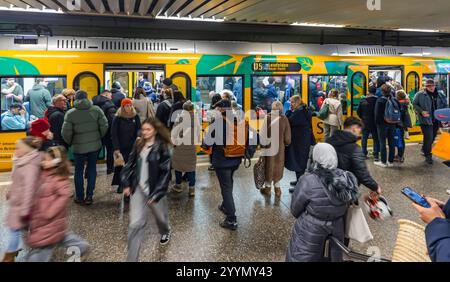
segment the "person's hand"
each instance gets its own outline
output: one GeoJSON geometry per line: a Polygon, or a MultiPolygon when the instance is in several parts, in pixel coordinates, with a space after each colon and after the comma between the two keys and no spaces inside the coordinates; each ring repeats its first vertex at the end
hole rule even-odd
{"type": "Polygon", "coordinates": [[[420,218],[427,224],[431,223],[434,219],[439,218],[444,218],[445,220],[445,215],[438,203],[431,198],[426,198],[426,200],[430,203],[431,207],[432,208],[425,208],[415,203],[412,204],[413,206],[419,213],[420,218]]]}
{"type": "Polygon", "coordinates": [[[435,202],[439,207],[443,208],[445,205],[445,203],[444,202],[431,197],[427,197],[424,195],[421,196],[425,198],[430,202],[431,205],[431,202],[435,202]]]}
{"type": "Polygon", "coordinates": [[[131,189],[130,187],[126,187],[125,189],[124,187],[123,193],[125,197],[129,197],[131,194],[131,189]]]}
{"type": "Polygon", "coordinates": [[[421,113],[423,117],[427,118],[431,116],[430,115],[427,111],[424,111],[421,113]]]}

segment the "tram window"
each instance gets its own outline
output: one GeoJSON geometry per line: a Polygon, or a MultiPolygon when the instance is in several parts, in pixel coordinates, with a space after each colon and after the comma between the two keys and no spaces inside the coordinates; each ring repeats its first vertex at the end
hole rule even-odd
{"type": "Polygon", "coordinates": [[[373,85],[377,86],[377,89],[381,87],[380,83],[389,82],[390,85],[394,87],[395,90],[398,90],[403,89],[402,82],[402,70],[398,69],[391,69],[387,70],[377,69],[375,70],[369,70],[370,86],[373,85]]]}
{"type": "Polygon", "coordinates": [[[61,94],[66,85],[66,78],[60,77],[6,77],[1,79],[1,131],[10,131],[25,130],[29,127],[30,121],[34,120],[38,118],[43,118],[45,110],[51,105],[53,96],[61,94]]]}
{"type": "Polygon", "coordinates": [[[211,100],[210,93],[214,92],[219,93],[224,90],[228,90],[232,91],[240,108],[243,108],[243,77],[239,76],[197,76],[197,84],[195,97],[191,98],[196,101],[197,104],[208,110],[210,107],[211,100]]]}
{"type": "Polygon", "coordinates": [[[129,73],[126,71],[106,71],[105,74],[105,84],[107,88],[107,89],[111,89],[113,82],[118,81],[122,87],[121,91],[128,97],[130,96],[129,89],[129,73]]]}
{"type": "Polygon", "coordinates": [[[406,91],[411,101],[414,99],[415,94],[419,91],[420,87],[419,82],[419,75],[415,72],[411,72],[407,75],[406,84],[406,91]]]}
{"type": "Polygon", "coordinates": [[[448,98],[448,74],[424,74],[423,79],[423,84],[425,84],[428,79],[432,79],[435,81],[436,85],[436,89],[439,91],[442,91],[448,98]]]}
{"type": "Polygon", "coordinates": [[[274,101],[280,101],[286,106],[285,111],[289,108],[289,103],[287,103],[292,96],[299,95],[301,92],[301,75],[289,75],[285,76],[252,76],[252,110],[261,109],[270,112],[271,110],[271,106],[274,101]]]}
{"type": "Polygon", "coordinates": [[[340,97],[347,97],[347,76],[340,75],[336,76],[330,75],[313,75],[309,76],[308,83],[308,104],[313,110],[318,111],[320,110],[321,101],[325,99],[330,90],[337,89],[339,93],[340,97]]]}

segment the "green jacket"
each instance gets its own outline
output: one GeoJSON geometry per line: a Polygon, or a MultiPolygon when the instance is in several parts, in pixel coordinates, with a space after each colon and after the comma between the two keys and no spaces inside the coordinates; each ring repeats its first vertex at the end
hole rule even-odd
{"type": "Polygon", "coordinates": [[[50,93],[43,85],[35,84],[31,90],[29,90],[25,100],[30,103],[30,114],[33,115],[38,118],[44,118],[44,114],[46,109],[52,104],[52,98],[50,93]]]}
{"type": "Polygon", "coordinates": [[[2,84],[1,87],[1,108],[2,112],[10,110],[9,109],[9,107],[12,103],[17,102],[22,102],[23,96],[23,90],[21,86],[17,84],[15,86],[11,94],[15,95],[14,96],[6,99],[6,95],[10,93],[5,93],[3,92],[7,92],[8,89],[12,89],[6,84],[2,84]]]}
{"type": "Polygon", "coordinates": [[[62,137],[66,143],[73,147],[73,152],[76,154],[82,154],[94,152],[100,150],[102,146],[102,137],[107,133],[108,127],[108,121],[103,112],[99,107],[92,105],[92,102],[87,99],[83,99],[75,101],[74,108],[68,111],[65,117],[62,129],[62,137]]]}

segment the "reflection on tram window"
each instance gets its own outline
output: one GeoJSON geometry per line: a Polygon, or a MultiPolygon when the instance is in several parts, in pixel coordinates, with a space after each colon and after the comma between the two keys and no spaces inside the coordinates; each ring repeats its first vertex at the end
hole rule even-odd
{"type": "Polygon", "coordinates": [[[428,79],[432,79],[434,80],[436,85],[436,88],[438,91],[442,91],[448,98],[448,75],[446,74],[425,74],[423,77],[423,84],[425,84],[428,79]]]}
{"type": "Polygon", "coordinates": [[[274,101],[280,101],[283,103],[285,113],[290,107],[289,99],[293,96],[301,93],[301,75],[289,75],[287,76],[254,76],[252,80],[252,110],[260,109],[269,112],[271,111],[271,106],[274,101]]]}
{"type": "Polygon", "coordinates": [[[233,93],[234,97],[240,108],[243,108],[243,81],[241,76],[198,76],[197,79],[196,95],[195,100],[199,106],[206,110],[210,109],[211,97],[213,93],[220,93],[224,90],[229,90],[233,93]]]}
{"type": "MultiPolygon", "coordinates": [[[[323,101],[327,98],[327,94],[333,89],[337,89],[341,100],[346,103],[347,101],[347,76],[318,75],[316,76],[309,76],[308,87],[308,92],[309,106],[315,111],[319,111],[323,101]]],[[[346,106],[343,106],[343,110],[347,108],[346,106]]]]}
{"type": "Polygon", "coordinates": [[[43,118],[45,112],[52,102],[52,97],[61,93],[66,86],[66,78],[56,77],[6,77],[1,79],[1,130],[5,131],[26,130],[29,126],[30,122],[38,118],[43,118]]]}

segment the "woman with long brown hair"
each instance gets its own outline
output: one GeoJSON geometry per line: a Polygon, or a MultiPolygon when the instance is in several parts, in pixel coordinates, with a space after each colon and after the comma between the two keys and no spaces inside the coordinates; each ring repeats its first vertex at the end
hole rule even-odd
{"type": "Polygon", "coordinates": [[[121,178],[125,196],[131,196],[130,205],[130,220],[128,238],[128,252],[127,261],[138,261],[140,247],[143,240],[149,212],[150,210],[155,218],[161,237],[160,244],[164,245],[168,243],[170,239],[170,229],[169,225],[167,200],[166,196],[171,175],[171,158],[170,154],[171,146],[171,142],[169,133],[166,127],[156,118],[149,118],[143,122],[141,129],[141,137],[137,139],[128,161],[122,171],[121,178]]]}
{"type": "Polygon", "coordinates": [[[144,89],[140,87],[137,87],[135,91],[133,97],[133,105],[140,119],[141,123],[147,119],[155,116],[155,113],[153,104],[149,98],[148,100],[146,93],[144,89]]]}

